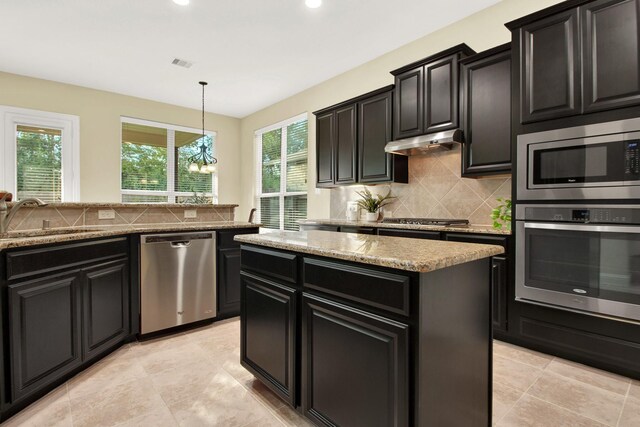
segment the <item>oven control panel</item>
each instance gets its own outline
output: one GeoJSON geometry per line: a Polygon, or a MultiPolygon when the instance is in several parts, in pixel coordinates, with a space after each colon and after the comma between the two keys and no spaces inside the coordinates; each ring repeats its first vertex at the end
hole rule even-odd
{"type": "Polygon", "coordinates": [[[562,222],[578,223],[607,224],[640,224],[640,208],[615,207],[611,208],[607,207],[590,207],[586,208],[564,207],[536,207],[530,206],[525,208],[524,216],[523,220],[562,222]]]}

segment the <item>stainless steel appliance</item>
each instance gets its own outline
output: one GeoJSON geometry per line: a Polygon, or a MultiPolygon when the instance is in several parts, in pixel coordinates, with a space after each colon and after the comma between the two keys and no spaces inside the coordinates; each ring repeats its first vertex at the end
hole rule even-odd
{"type": "Polygon", "coordinates": [[[640,205],[517,205],[516,210],[516,300],[579,312],[640,322],[640,205]]]}
{"type": "Polygon", "coordinates": [[[145,235],[141,236],[140,262],[141,268],[141,330],[143,334],[214,317],[216,316],[216,236],[214,231],[201,232],[145,235]]]}
{"type": "Polygon", "coordinates": [[[386,144],[385,148],[385,152],[403,155],[407,156],[423,154],[434,148],[443,148],[451,150],[454,144],[463,142],[463,137],[462,130],[458,129],[453,129],[432,134],[422,135],[415,137],[392,141],[386,144]]]}
{"type": "Polygon", "coordinates": [[[528,200],[588,200],[640,198],[640,118],[520,135],[517,139],[517,197],[519,201],[528,200]]]}
{"type": "Polygon", "coordinates": [[[382,222],[384,223],[397,224],[425,225],[448,226],[456,225],[457,226],[461,226],[468,225],[469,221],[465,219],[445,219],[423,218],[384,218],[382,222]]]}

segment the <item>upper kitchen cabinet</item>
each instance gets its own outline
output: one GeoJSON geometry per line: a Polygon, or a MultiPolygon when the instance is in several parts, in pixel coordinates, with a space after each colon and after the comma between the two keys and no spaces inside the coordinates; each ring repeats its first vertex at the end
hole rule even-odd
{"type": "Polygon", "coordinates": [[[511,49],[510,44],[505,44],[460,61],[461,85],[460,95],[462,128],[464,129],[464,143],[462,147],[462,176],[471,177],[509,173],[511,169],[511,49]]]}
{"type": "Polygon", "coordinates": [[[388,86],[383,88],[315,112],[316,117],[317,187],[329,187],[359,183],[408,182],[408,161],[406,157],[385,153],[385,146],[392,138],[392,102],[393,86],[388,86]]]}
{"type": "Polygon", "coordinates": [[[459,125],[458,108],[459,79],[458,74],[458,60],[476,53],[464,43],[413,63],[391,72],[395,76],[394,115],[394,139],[400,139],[457,128],[459,125]]]}
{"type": "Polygon", "coordinates": [[[640,35],[639,31],[640,15],[640,0],[604,0],[588,1],[574,0],[564,2],[507,24],[513,35],[513,61],[518,64],[513,74],[519,87],[519,122],[524,124],[631,106],[640,105],[640,35]]]}

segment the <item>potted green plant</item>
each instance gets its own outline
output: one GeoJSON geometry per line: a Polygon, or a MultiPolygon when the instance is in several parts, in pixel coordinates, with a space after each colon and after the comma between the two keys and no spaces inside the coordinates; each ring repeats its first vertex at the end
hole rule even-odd
{"type": "Polygon", "coordinates": [[[493,222],[493,227],[496,229],[502,229],[503,225],[507,230],[511,230],[512,201],[509,199],[497,198],[496,200],[500,203],[496,208],[492,210],[491,215],[493,222]]]}
{"type": "Polygon", "coordinates": [[[391,203],[395,197],[391,195],[391,190],[388,191],[386,195],[383,196],[379,194],[375,195],[369,190],[366,188],[362,191],[355,192],[361,197],[357,202],[360,207],[365,210],[366,214],[365,219],[371,222],[376,221],[378,218],[380,208],[391,203]]]}

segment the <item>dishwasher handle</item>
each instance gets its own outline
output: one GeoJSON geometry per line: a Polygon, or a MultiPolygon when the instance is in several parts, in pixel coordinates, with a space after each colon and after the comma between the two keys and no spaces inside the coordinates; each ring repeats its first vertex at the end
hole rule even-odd
{"type": "Polygon", "coordinates": [[[170,242],[171,247],[175,249],[181,248],[188,247],[191,245],[191,241],[177,241],[173,242],[170,242]]]}
{"type": "MultiPolygon", "coordinates": [[[[196,240],[206,240],[210,239],[215,240],[215,232],[211,231],[211,232],[178,233],[171,234],[167,234],[145,235],[141,236],[141,243],[144,244],[170,243],[174,247],[174,243],[184,244],[196,240]]],[[[184,247],[185,245],[179,246],[184,247]]]]}

